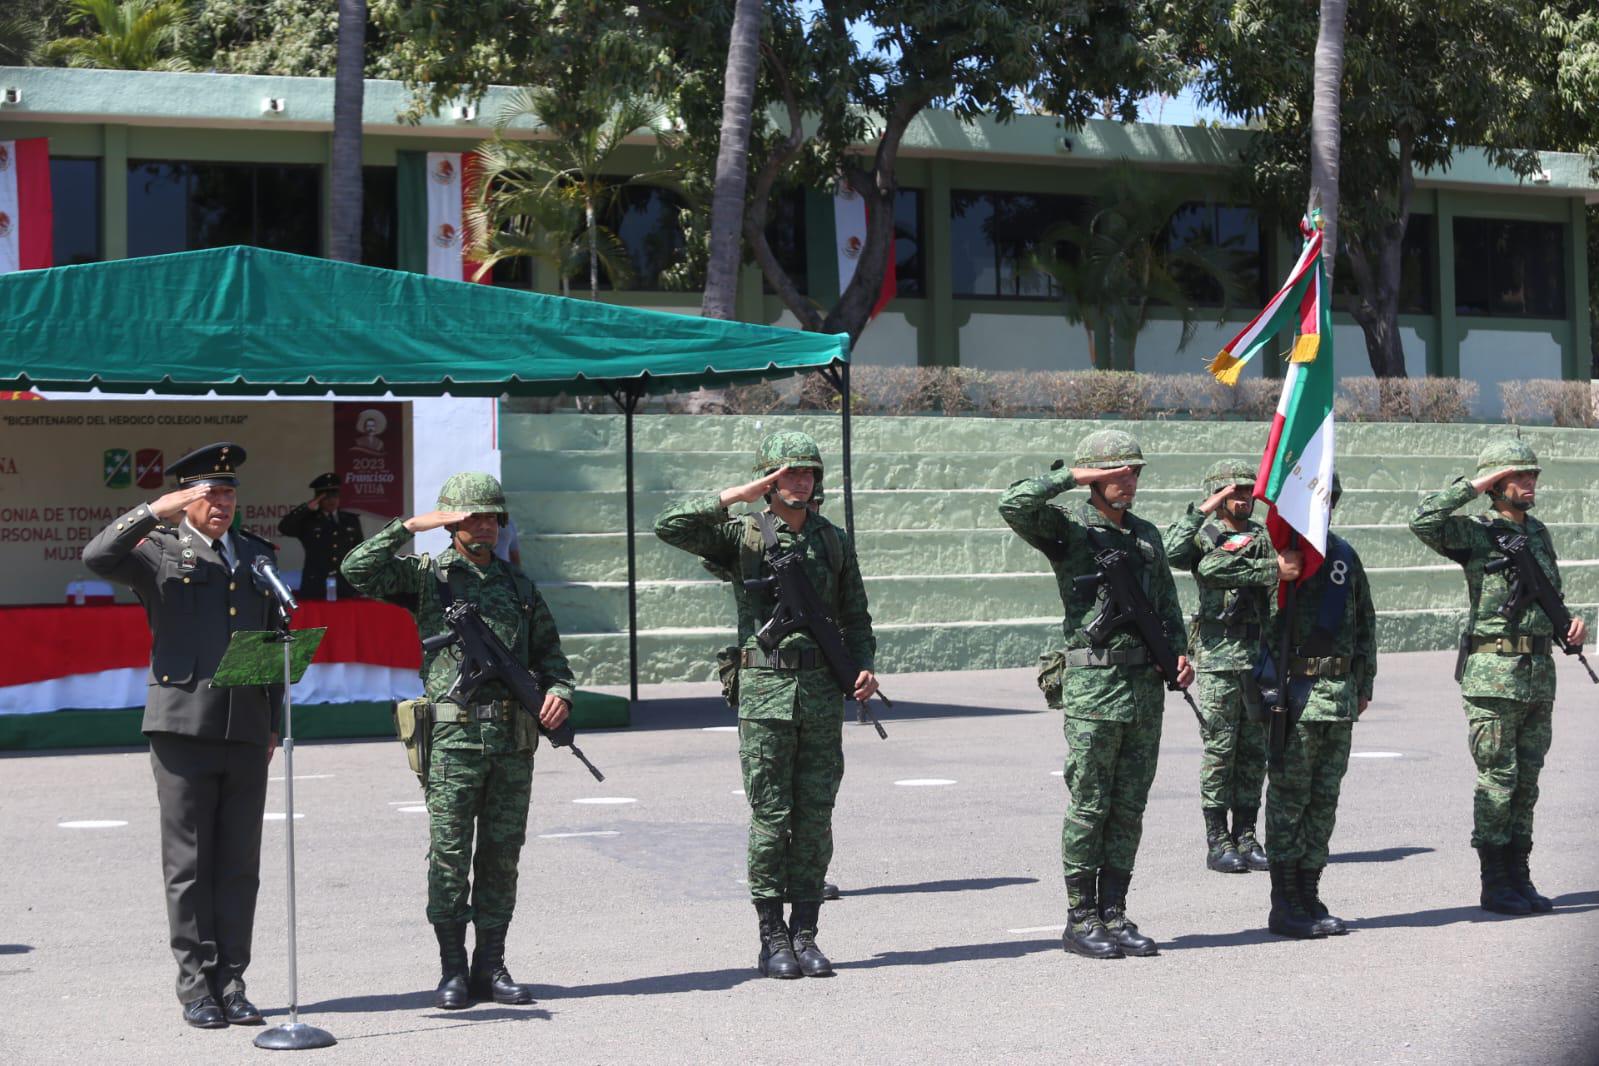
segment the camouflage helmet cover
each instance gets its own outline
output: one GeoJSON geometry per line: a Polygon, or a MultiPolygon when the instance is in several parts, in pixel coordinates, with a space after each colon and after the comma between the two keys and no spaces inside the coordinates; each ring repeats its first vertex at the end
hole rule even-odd
{"type": "Polygon", "coordinates": [[[499,481],[490,474],[479,472],[463,472],[449,476],[441,486],[437,501],[437,509],[441,511],[452,511],[476,514],[492,513],[500,516],[500,524],[505,525],[507,513],[503,489],[499,481]]]}
{"type": "Polygon", "coordinates": [[[1537,455],[1526,441],[1518,437],[1505,437],[1490,441],[1483,449],[1477,458],[1476,473],[1478,477],[1503,470],[1510,472],[1541,472],[1537,455]]]}
{"type": "Polygon", "coordinates": [[[785,466],[793,468],[809,468],[815,470],[817,478],[821,478],[823,463],[819,447],[814,439],[806,433],[795,431],[771,433],[758,445],[755,468],[756,474],[767,475],[785,466]]]}
{"type": "Polygon", "coordinates": [[[1253,486],[1256,482],[1256,470],[1244,461],[1232,459],[1226,459],[1213,464],[1205,473],[1202,483],[1203,491],[1208,494],[1213,493],[1224,487],[1243,486],[1253,486]]]}
{"type": "Polygon", "coordinates": [[[1124,431],[1107,429],[1092,432],[1080,442],[1073,462],[1073,466],[1097,469],[1114,469],[1125,466],[1139,468],[1146,465],[1139,443],[1132,435],[1124,431]]]}

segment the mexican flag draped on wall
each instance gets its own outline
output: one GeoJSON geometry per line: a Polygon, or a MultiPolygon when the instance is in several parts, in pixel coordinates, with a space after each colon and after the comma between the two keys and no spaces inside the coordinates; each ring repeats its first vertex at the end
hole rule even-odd
{"type": "MultiPolygon", "coordinates": [[[[400,269],[435,277],[472,281],[478,265],[464,256],[465,239],[464,208],[476,167],[476,158],[472,153],[398,152],[397,157],[397,260],[400,269]]],[[[486,274],[483,283],[492,283],[486,274]]]]}
{"type": "Polygon", "coordinates": [[[1331,509],[1331,481],[1334,470],[1333,355],[1329,290],[1322,248],[1320,218],[1302,224],[1306,245],[1287,282],[1258,317],[1227,345],[1211,366],[1219,380],[1235,383],[1238,369],[1292,322],[1298,332],[1257,477],[1254,496],[1268,502],[1267,527],[1278,550],[1293,545],[1304,551],[1304,579],[1317,572],[1325,556],[1331,509]]]}
{"type": "MultiPolygon", "coordinates": [[[[855,274],[860,255],[865,246],[870,208],[866,200],[857,194],[846,182],[840,181],[834,193],[833,206],[840,296],[847,289],[855,274]]],[[[897,293],[896,264],[894,249],[891,241],[882,285],[869,317],[874,318],[897,293]]]]}
{"type": "Polygon", "coordinates": [[[48,142],[45,137],[19,140],[0,140],[0,274],[22,270],[48,268],[53,265],[53,216],[50,184],[48,142]]]}

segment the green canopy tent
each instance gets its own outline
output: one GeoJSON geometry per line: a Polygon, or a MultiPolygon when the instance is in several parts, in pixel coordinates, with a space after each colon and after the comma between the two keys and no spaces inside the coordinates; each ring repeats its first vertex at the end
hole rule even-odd
{"type": "Polygon", "coordinates": [[[637,700],[637,624],[632,418],[643,396],[823,371],[843,393],[846,513],[850,514],[847,337],[663,313],[468,283],[254,248],[224,248],[0,275],[0,388],[205,395],[374,395],[539,396],[604,393],[625,412],[631,698],[637,700]]]}

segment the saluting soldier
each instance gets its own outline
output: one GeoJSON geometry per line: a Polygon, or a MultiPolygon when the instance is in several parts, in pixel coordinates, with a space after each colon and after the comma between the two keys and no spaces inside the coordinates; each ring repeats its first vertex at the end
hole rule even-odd
{"type": "Polygon", "coordinates": [[[278,741],[283,686],[212,687],[211,681],[234,631],[271,628],[274,602],[252,581],[251,566],[259,556],[275,561],[273,545],[245,530],[229,528],[237,507],[237,469],[247,458],[242,446],[224,442],[200,448],[168,466],[179,488],[121,516],[86,545],[82,558],[91,571],[134,590],[144,607],[152,634],[151,667],[142,730],[148,736],[160,810],[163,866],[171,948],[178,964],[177,992],[185,1022],[199,1028],[262,1024],[261,1014],[246,996],[244,973],[250,961],[268,764],[278,741]]]}
{"type": "Polygon", "coordinates": [[[1136,438],[1118,429],[1091,433],[1080,442],[1072,467],[1014,483],[1000,498],[999,514],[1022,539],[1045,554],[1053,570],[1064,609],[1064,651],[1046,658],[1039,678],[1050,707],[1064,710],[1063,726],[1068,748],[1064,776],[1071,798],[1062,825],[1061,848],[1069,910],[1062,947],[1090,959],[1158,955],[1157,945],[1126,916],[1126,898],[1140,841],[1148,793],[1156,773],[1164,705],[1163,679],[1136,632],[1124,627],[1114,630],[1099,644],[1092,644],[1083,630],[1101,610],[1104,591],[1087,591],[1073,580],[1097,573],[1096,554],[1110,547],[1126,551],[1176,655],[1178,677],[1171,680],[1185,689],[1193,680],[1177,595],[1158,528],[1130,512],[1145,461],[1136,438]],[[1079,485],[1088,486],[1089,499],[1069,509],[1052,505],[1051,499],[1079,485]]]}
{"type": "Polygon", "coordinates": [[[1228,873],[1267,870],[1269,863],[1255,833],[1266,771],[1266,736],[1259,690],[1253,675],[1264,627],[1270,616],[1270,594],[1280,581],[1299,578],[1302,560],[1299,552],[1275,553],[1265,526],[1253,519],[1255,471],[1241,460],[1220,460],[1206,472],[1201,486],[1207,497],[1198,506],[1193,505],[1167,529],[1163,543],[1172,566],[1193,572],[1198,590],[1198,609],[1192,624],[1199,704],[1203,717],[1200,792],[1209,870],[1228,873]]]}
{"type": "Polygon", "coordinates": [[[748,882],[760,932],[759,972],[774,979],[830,975],[833,967],[816,942],[825,875],[833,852],[832,815],[844,768],[842,744],[843,698],[815,640],[804,630],[789,634],[775,652],[767,654],[756,641],[756,632],[771,619],[779,604],[773,592],[743,584],[772,574],[754,515],[729,516],[730,504],[767,499],[780,550],[803,555],[805,575],[836,620],[845,647],[861,668],[852,688],[855,699],[865,700],[878,690],[874,667],[876,643],[856,553],[846,534],[808,506],[821,484],[824,466],[817,443],[805,433],[786,432],[769,435],[757,449],[755,481],[671,506],[656,519],[655,532],[665,542],[701,557],[715,573],[731,577],[738,622],[737,702],[744,790],[751,809],[748,855],[748,882]]]}
{"type": "Polygon", "coordinates": [[[342,599],[356,595],[355,589],[338,569],[344,557],[364,539],[359,516],[352,512],[339,509],[340,483],[335,472],[318,475],[309,486],[315,494],[309,502],[298,505],[281,519],[278,528],[281,534],[298,539],[305,551],[299,593],[301,599],[326,600],[327,578],[335,576],[337,596],[342,599]]]}
{"type": "MultiPolygon", "coordinates": [[[[442,702],[459,674],[459,658],[449,649],[424,650],[421,672],[426,699],[432,701],[431,768],[425,789],[430,828],[427,917],[435,930],[442,970],[434,1002],[443,1009],[465,1008],[475,999],[513,1005],[533,1003],[531,987],[514,981],[505,964],[506,935],[516,904],[519,853],[525,841],[538,727],[502,682],[483,683],[475,703],[442,702]],[[465,933],[469,923],[475,927],[475,945],[469,968],[465,933]]],[[[508,514],[499,480],[486,473],[457,473],[443,482],[435,511],[391,523],[344,558],[343,574],[364,594],[401,603],[413,612],[422,639],[448,632],[443,613],[448,602],[475,603],[485,623],[536,676],[545,694],[538,721],[551,730],[567,720],[573,697],[573,677],[549,609],[529,576],[494,556],[494,547],[508,514]],[[397,554],[415,533],[442,527],[450,533],[450,546],[436,557],[397,554]]]]}
{"type": "MultiPolygon", "coordinates": [[[[1493,441],[1479,453],[1474,478],[1461,477],[1420,503],[1409,527],[1428,547],[1463,567],[1470,607],[1457,674],[1469,727],[1468,740],[1477,769],[1472,845],[1480,853],[1481,907],[1497,913],[1516,914],[1551,911],[1553,903],[1533,886],[1529,866],[1539,775],[1551,745],[1556,676],[1552,654],[1555,632],[1550,617],[1535,603],[1513,614],[1508,611],[1514,567],[1489,575],[1484,566],[1501,554],[1498,537],[1526,535],[1528,549],[1557,591],[1562,580],[1549,528],[1528,513],[1535,504],[1541,466],[1532,447],[1518,437],[1493,441]],[[1491,509],[1475,515],[1459,515],[1455,512],[1486,491],[1491,509]]],[[[1584,620],[1573,615],[1564,640],[1580,648],[1588,636],[1584,620]]]]}

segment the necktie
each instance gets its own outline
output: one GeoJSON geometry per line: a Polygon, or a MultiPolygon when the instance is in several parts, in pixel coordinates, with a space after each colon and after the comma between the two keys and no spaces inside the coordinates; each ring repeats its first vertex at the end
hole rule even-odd
{"type": "Polygon", "coordinates": [[[231,562],[226,552],[224,542],[220,539],[212,540],[212,546],[217,555],[226,569],[232,570],[231,562]]]}

